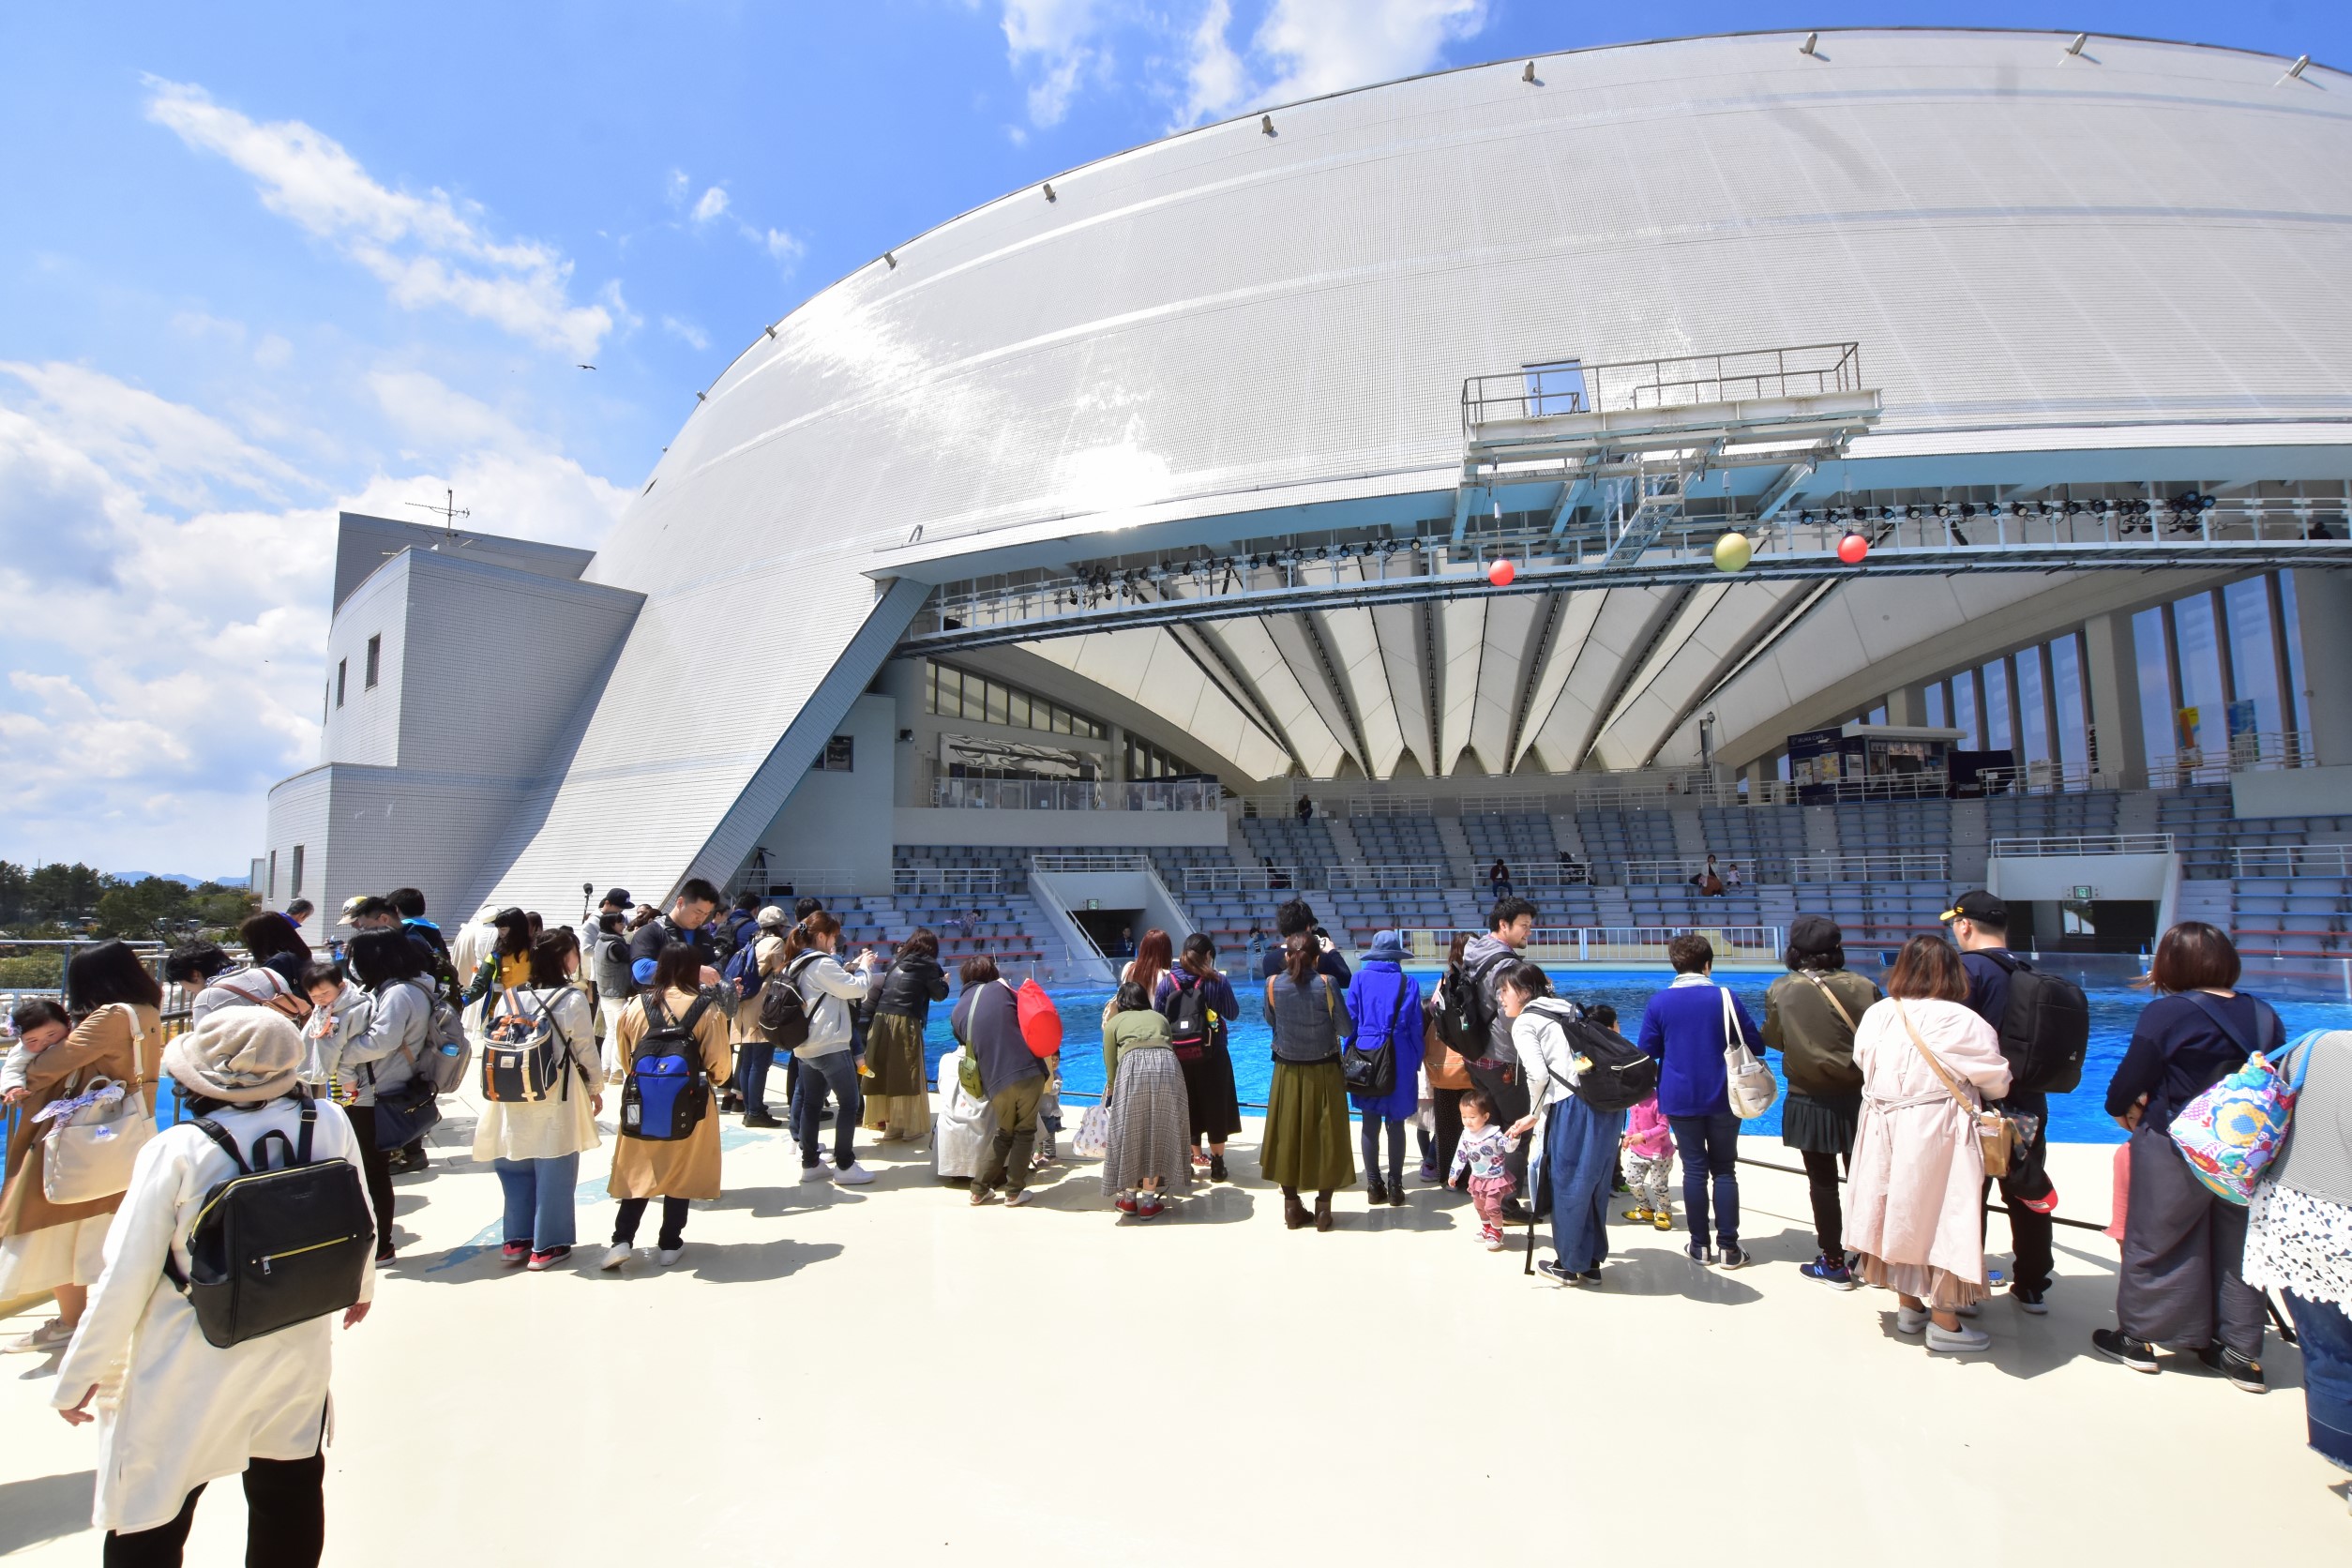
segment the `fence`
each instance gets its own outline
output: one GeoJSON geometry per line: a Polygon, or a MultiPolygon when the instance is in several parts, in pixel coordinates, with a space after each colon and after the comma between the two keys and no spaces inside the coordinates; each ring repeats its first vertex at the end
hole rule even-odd
{"type": "Polygon", "coordinates": [[[847,870],[834,868],[815,870],[782,871],[772,868],[758,868],[739,872],[724,890],[730,898],[745,891],[757,892],[764,897],[787,899],[800,896],[840,896],[870,891],[847,870]]]}
{"type": "Polygon", "coordinates": [[[1944,881],[1949,879],[1949,855],[1941,853],[1915,852],[1862,852],[1836,853],[1824,852],[1793,858],[1787,864],[1789,882],[1944,881]]]}
{"type": "Polygon", "coordinates": [[[2352,844],[2338,843],[2294,846],[2243,847],[2233,850],[2234,876],[2261,878],[2305,876],[2352,876],[2352,844]]]}
{"type": "Polygon", "coordinates": [[[1038,854],[1032,857],[1032,866],[1034,870],[1045,873],[1074,873],[1150,872],[1153,868],[1149,856],[1139,854],[1038,854]]]}
{"type": "Polygon", "coordinates": [[[1442,889],[1450,884],[1445,867],[1426,865],[1351,865],[1334,868],[1325,879],[1326,888],[1333,890],[1390,890],[1442,889]]]}
{"type": "Polygon", "coordinates": [[[1187,893],[1204,892],[1286,891],[1304,887],[1305,879],[1301,868],[1293,867],[1186,867],[1184,872],[1184,888],[1187,893]]]}
{"type": "Polygon", "coordinates": [[[1473,438],[1483,426],[1496,422],[1602,412],[1642,411],[1770,398],[1773,399],[1862,390],[1858,343],[1846,342],[1597,364],[1570,361],[1467,378],[1461,394],[1465,438],[1473,438]]]}
{"type": "Polygon", "coordinates": [[[1987,849],[1990,858],[2028,858],[2171,853],[2175,847],[2174,836],[2168,833],[2028,837],[2004,837],[1992,839],[1987,849]]]}
{"type": "Polygon", "coordinates": [[[1168,780],[1125,783],[1076,780],[1004,779],[946,777],[934,780],[933,806],[953,808],[1056,810],[1222,810],[1223,787],[1214,780],[1168,780]]]}
{"type": "MultiPolygon", "coordinates": [[[[1778,961],[1786,948],[1784,927],[1722,927],[1692,925],[1668,927],[1568,927],[1535,930],[1523,957],[1538,963],[1647,964],[1666,962],[1666,945],[1677,936],[1695,933],[1705,937],[1713,947],[1718,960],[1778,961]]],[[[1410,961],[1420,964],[1443,964],[1455,936],[1486,934],[1433,928],[1407,928],[1403,934],[1410,961]]]]}
{"type": "Polygon", "coordinates": [[[957,896],[997,893],[1000,888],[1003,874],[999,867],[897,867],[893,870],[893,893],[900,895],[933,894],[957,896]]]}

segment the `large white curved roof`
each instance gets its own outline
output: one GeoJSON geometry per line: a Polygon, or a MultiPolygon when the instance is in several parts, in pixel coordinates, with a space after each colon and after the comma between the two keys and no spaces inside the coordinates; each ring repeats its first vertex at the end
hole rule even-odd
{"type": "MultiPolygon", "coordinates": [[[[1887,415],[1855,458],[1914,466],[2036,452],[2044,470],[2098,453],[2094,477],[2170,479],[2233,451],[2341,475],[2352,406],[2352,82],[2232,50],[2101,38],[2071,56],[2063,34],[1892,30],[1740,36],[1605,49],[1449,72],[1305,103],[1184,134],[1068,172],[942,224],[817,295],[749,347],[708,391],[587,575],[647,594],[645,609],[562,775],[519,813],[500,897],[571,888],[583,854],[643,885],[732,870],[933,581],[971,572],[958,556],[1032,564],[1108,551],[1235,511],[1450,489],[1460,461],[1462,378],[1570,355],[1588,361],[1853,339],[1887,415]],[[796,650],[762,694],[705,681],[711,640],[749,627],[796,650]],[[876,578],[902,582],[878,609],[876,578]]],[[[1803,585],[1729,583],[1693,594],[1642,589],[1120,634],[1035,649],[1176,716],[1222,766],[1255,774],[1636,762],[1662,754],[1694,701],[1727,677],[1772,676],[1772,702],[1901,649],[1855,650],[1839,671],[1758,671],[1758,637],[1823,597],[1803,585]]],[[[2066,603],[2064,584],[1989,578],[1990,587],[1907,589],[1921,640],[2012,600],[2066,603]]]]}

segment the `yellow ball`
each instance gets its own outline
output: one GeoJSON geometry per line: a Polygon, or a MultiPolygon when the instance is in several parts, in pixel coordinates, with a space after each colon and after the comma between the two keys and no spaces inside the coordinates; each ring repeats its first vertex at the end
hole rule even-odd
{"type": "Polygon", "coordinates": [[[1719,570],[1728,573],[1741,571],[1750,563],[1753,553],[1752,542],[1743,535],[1737,532],[1724,534],[1715,544],[1713,554],[1714,564],[1719,570]]]}

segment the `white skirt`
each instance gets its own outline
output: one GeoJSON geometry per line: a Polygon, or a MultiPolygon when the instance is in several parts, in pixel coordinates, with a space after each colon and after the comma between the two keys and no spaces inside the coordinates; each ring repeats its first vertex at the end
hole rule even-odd
{"type": "Polygon", "coordinates": [[[0,1301],[50,1293],[61,1286],[94,1286],[104,1267],[103,1245],[113,1217],[111,1214],[56,1225],[0,1241],[0,1301]]]}

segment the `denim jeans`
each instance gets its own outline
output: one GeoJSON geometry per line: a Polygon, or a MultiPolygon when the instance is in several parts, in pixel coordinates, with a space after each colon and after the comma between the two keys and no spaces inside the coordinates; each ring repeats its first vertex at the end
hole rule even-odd
{"type": "Polygon", "coordinates": [[[576,1242],[575,1201],[580,1155],[577,1152],[555,1157],[525,1160],[496,1159],[493,1163],[504,1194],[504,1240],[509,1244],[528,1241],[536,1252],[572,1246],[576,1242]]]}
{"type": "Polygon", "coordinates": [[[1402,1119],[1386,1119],[1367,1114],[1362,1120],[1361,1147],[1367,1185],[1380,1178],[1381,1168],[1378,1157],[1381,1128],[1385,1124],[1388,1156],[1386,1168],[1389,1181],[1401,1184],[1404,1138],[1404,1123],[1402,1119]]]}
{"type": "Polygon", "coordinates": [[[1714,1229],[1720,1246],[1727,1247],[1737,1244],[1740,1220],[1736,1159],[1740,1120],[1728,1110],[1704,1116],[1676,1116],[1668,1118],[1682,1168],[1685,1208],[1693,1242],[1704,1243],[1709,1232],[1711,1185],[1714,1229]]]}
{"type": "Polygon", "coordinates": [[[2342,1469],[2352,1471],[2352,1321],[2343,1304],[2316,1303],[2284,1290],[2286,1308],[2296,1325],[2302,1353],[2309,1437],[2311,1448],[2342,1469]]]}
{"type": "Polygon", "coordinates": [[[1572,1095],[1548,1108],[1542,1175],[1551,1194],[1554,1248],[1560,1266],[1578,1274],[1596,1268],[1607,1255],[1606,1215],[1619,1146],[1626,1122],[1626,1112],[1600,1112],[1572,1095]]]}
{"type": "Polygon", "coordinates": [[[761,1042],[736,1045],[732,1082],[736,1091],[742,1096],[746,1115],[763,1115],[767,1113],[765,1086],[773,1063],[776,1048],[772,1043],[761,1042]]]}
{"type": "Polygon", "coordinates": [[[852,1051],[842,1050],[817,1057],[802,1059],[796,1094],[792,1107],[792,1129],[801,1150],[804,1169],[822,1164],[822,1111],[829,1092],[836,1101],[834,1164],[844,1170],[854,1162],[854,1137],[863,1110],[863,1096],[852,1051]]]}
{"type": "MultiPolygon", "coordinates": [[[[664,1196],[661,1199],[662,1211],[656,1246],[663,1250],[674,1250],[682,1245],[684,1229],[689,1211],[687,1199],[664,1196]]],[[[632,1245],[650,1199],[640,1198],[623,1199],[619,1202],[612,1241],[615,1245],[632,1245]]]]}

